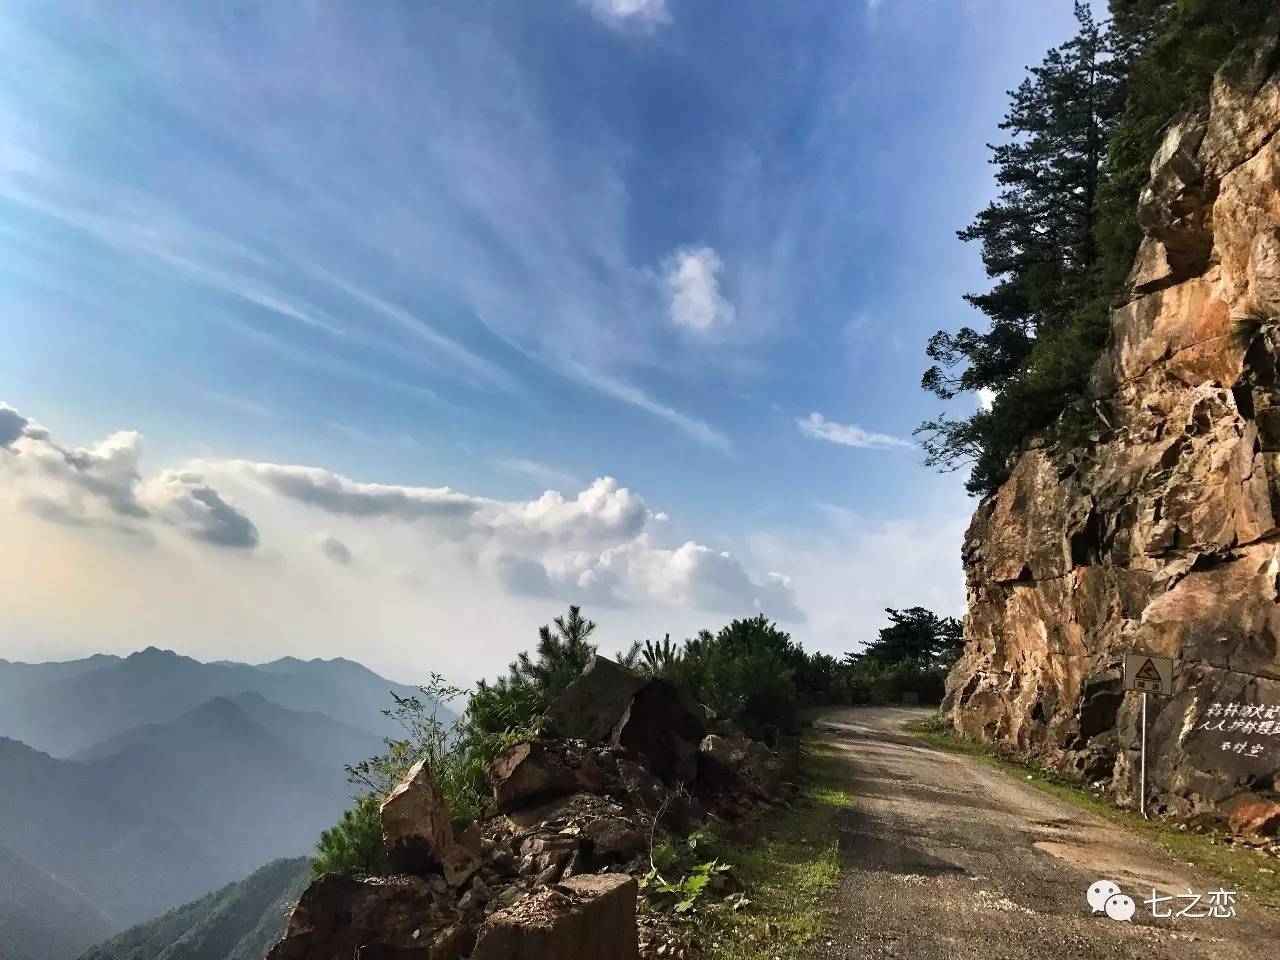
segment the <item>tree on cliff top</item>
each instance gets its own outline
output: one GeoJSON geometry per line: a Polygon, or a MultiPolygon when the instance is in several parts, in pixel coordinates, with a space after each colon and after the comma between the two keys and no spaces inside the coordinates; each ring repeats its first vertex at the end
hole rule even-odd
{"type": "Polygon", "coordinates": [[[555,618],[552,625],[539,628],[539,641],[534,655],[524,651],[510,664],[507,675],[491,683],[480,681],[471,697],[466,719],[467,724],[473,735],[496,734],[512,728],[524,727],[546,710],[551,700],[583,672],[597,651],[589,639],[596,629],[596,623],[583,617],[579,606],[571,605],[567,614],[555,618]]]}
{"type": "Polygon", "coordinates": [[[913,662],[921,665],[949,667],[963,650],[963,624],[957,618],[940,616],[919,606],[901,610],[886,608],[891,624],[880,630],[876,639],[868,643],[860,653],[846,655],[848,661],[870,660],[882,664],[895,664],[913,662]]]}
{"type": "Polygon", "coordinates": [[[1007,143],[990,146],[1001,194],[958,236],[965,241],[981,240],[983,263],[996,285],[987,292],[964,298],[990,318],[986,333],[966,326],[955,333],[940,331],[930,339],[927,352],[936,363],[923,375],[922,386],[946,400],[963,391],[989,390],[996,396],[991,407],[960,421],[941,416],[920,426],[929,464],[953,469],[966,464],[972,471],[967,488],[976,493],[991,490],[1004,478],[1006,460],[1023,436],[1052,422],[1072,395],[1078,395],[1105,328],[1105,299],[1099,308],[1098,252],[1095,235],[1096,201],[1106,177],[1106,145],[1123,108],[1126,57],[1083,2],[1075,5],[1079,33],[1047,55],[1011,94],[1011,107],[1000,127],[1011,135],[1007,143]]]}
{"type": "Polygon", "coordinates": [[[1112,21],[1105,29],[1094,21],[1087,6],[1077,2],[1078,35],[1050,53],[1011,95],[1011,108],[1001,128],[1011,132],[1010,142],[992,148],[1001,195],[959,235],[966,240],[981,240],[984,265],[996,284],[990,291],[965,298],[990,318],[988,330],[939,331],[928,343],[933,364],[921,384],[945,400],[965,391],[990,390],[992,405],[960,420],[942,415],[920,426],[928,464],[946,470],[969,468],[968,490],[979,495],[991,492],[1007,477],[1009,460],[1028,436],[1048,428],[1054,440],[1071,443],[1081,439],[1090,414],[1077,401],[1083,394],[1092,365],[1107,338],[1111,308],[1122,293],[1141,235],[1136,218],[1136,203],[1164,127],[1177,114],[1204,101],[1214,72],[1240,42],[1257,32],[1275,10],[1275,0],[1111,0],[1112,21]]]}

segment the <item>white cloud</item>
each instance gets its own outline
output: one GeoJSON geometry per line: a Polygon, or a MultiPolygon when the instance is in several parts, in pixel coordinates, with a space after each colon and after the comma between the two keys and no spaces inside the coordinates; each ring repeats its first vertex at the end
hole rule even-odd
{"type": "Polygon", "coordinates": [[[989,412],[992,408],[997,395],[995,391],[989,388],[983,387],[977,391],[978,404],[981,410],[989,412]]]}
{"type": "Polygon", "coordinates": [[[125,431],[85,449],[60,452],[45,430],[9,407],[0,409],[5,437],[23,431],[0,450],[0,525],[7,549],[0,551],[0,601],[8,629],[0,643],[0,656],[35,658],[81,655],[94,649],[125,651],[159,640],[205,658],[265,659],[276,655],[353,656],[407,680],[435,669],[463,681],[501,671],[514,651],[533,645],[536,628],[572,602],[583,603],[601,624],[604,651],[624,649],[634,640],[669,632],[676,638],[758,611],[781,621],[808,647],[842,654],[873,636],[887,606],[923,605],[942,613],[961,613],[964,592],[958,552],[970,503],[958,493],[927,516],[881,522],[827,506],[820,526],[759,531],[727,551],[689,540],[665,541],[669,525],[636,494],[614,480],[601,477],[573,496],[553,493],[529,500],[496,500],[444,488],[362,483],[325,469],[235,460],[208,460],[174,467],[139,480],[137,435],[125,431]],[[25,498],[35,489],[59,496],[69,514],[53,524],[25,498]],[[256,550],[227,550],[209,545],[248,535],[235,518],[252,519],[256,550]],[[147,532],[147,537],[100,536],[110,521],[147,532]],[[68,461],[80,464],[97,486],[86,486],[68,461]]]}
{"type": "Polygon", "coordinates": [[[23,435],[26,430],[30,425],[30,421],[24,417],[15,409],[4,402],[0,402],[0,447],[7,447],[23,435]]]}
{"type": "Polygon", "coordinates": [[[646,534],[596,554],[577,552],[550,558],[544,567],[549,585],[576,592],[596,603],[630,605],[649,599],[671,606],[706,610],[735,615],[753,614],[762,610],[781,620],[796,622],[804,618],[795,603],[789,578],[771,573],[760,579],[752,578],[731,554],[690,541],[670,550],[653,545],[646,534]]]}
{"type": "Polygon", "coordinates": [[[622,607],[707,610],[742,614],[765,608],[780,619],[801,619],[788,583],[773,576],[754,578],[737,559],[692,541],[670,547],[653,540],[648,529],[665,529],[666,513],[652,511],[642,497],[611,477],[599,477],[571,496],[551,489],[530,500],[498,500],[448,488],[363,482],[320,467],[231,459],[194,460],[144,478],[140,472],[141,436],[123,430],[90,447],[70,449],[55,444],[47,431],[8,405],[0,407],[0,496],[12,508],[68,528],[105,528],[138,534],[160,553],[174,549],[179,543],[262,549],[263,563],[310,562],[317,552],[339,567],[351,567],[358,545],[362,571],[396,570],[395,581],[432,582],[431,566],[444,564],[455,576],[489,574],[493,588],[519,596],[553,597],[566,602],[586,600],[622,607]],[[326,527],[318,539],[313,532],[322,518],[326,527]],[[281,516],[291,517],[282,534],[281,516]]]}
{"type": "Polygon", "coordinates": [[[701,335],[710,335],[734,323],[735,307],[721,294],[718,276],[724,265],[715,250],[709,247],[693,248],[686,247],[676,251],[665,263],[663,279],[668,299],[668,310],[673,323],[701,335]]]}
{"type": "Polygon", "coordinates": [[[330,533],[324,532],[318,538],[318,545],[322,553],[332,561],[341,565],[348,566],[352,564],[354,559],[352,552],[342,541],[330,533]]]}
{"type": "Polygon", "coordinates": [[[921,605],[942,615],[964,614],[964,582],[960,550],[972,503],[958,491],[942,492],[934,499],[935,508],[926,515],[892,519],[870,518],[839,507],[820,507],[825,519],[819,530],[784,528],[750,536],[747,546],[755,561],[791,573],[796,603],[805,611],[806,622],[797,635],[809,650],[821,650],[837,656],[859,648],[887,623],[883,608],[921,605]]]}
{"type": "Polygon", "coordinates": [[[193,539],[227,547],[252,548],[258,544],[258,532],[249,518],[193,470],[167,470],[144,482],[139,471],[142,437],[134,431],[120,431],[86,448],[67,448],[55,443],[49,432],[7,405],[0,404],[0,438],[9,440],[0,444],[0,492],[10,495],[26,509],[44,518],[71,526],[107,528],[146,535],[156,523],[178,530],[193,539]]]}
{"type": "Polygon", "coordinates": [[[670,22],[671,18],[667,5],[667,0],[581,0],[599,20],[613,26],[621,26],[629,24],[638,24],[649,28],[670,22]]]}
{"type": "Polygon", "coordinates": [[[855,425],[848,425],[828,420],[820,413],[814,412],[807,418],[796,420],[796,424],[803,435],[811,439],[820,440],[835,444],[868,449],[914,449],[914,444],[906,440],[889,435],[867,431],[855,425]]]}
{"type": "Polygon", "coordinates": [[[139,486],[139,501],[156,517],[196,539],[223,546],[249,548],[257,546],[259,541],[258,530],[248,517],[225,499],[196,472],[168,469],[139,486]]]}

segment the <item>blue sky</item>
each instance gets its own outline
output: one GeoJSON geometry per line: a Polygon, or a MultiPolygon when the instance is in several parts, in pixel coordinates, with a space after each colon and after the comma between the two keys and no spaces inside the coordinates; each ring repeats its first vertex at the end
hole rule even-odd
{"type": "Polygon", "coordinates": [[[246,638],[241,652],[347,653],[404,674],[445,661],[456,676],[483,674],[510,655],[511,632],[581,598],[619,644],[764,607],[811,645],[841,652],[866,639],[884,605],[923,602],[957,612],[964,598],[957,549],[967,510],[958,477],[930,474],[910,444],[912,427],[940,406],[918,388],[929,333],[973,320],[959,295],[983,285],[977,253],[954,236],[992,192],[986,148],[1022,68],[1072,31],[1067,0],[855,0],[846,3],[619,0],[469,3],[10,3],[0,21],[0,396],[28,426],[8,467],[11,514],[52,569],[18,624],[0,632],[0,656],[61,656],[164,636],[198,654],[225,656],[228,627],[246,638]],[[245,612],[209,630],[183,629],[193,604],[223,605],[240,578],[275,585],[274,596],[360,595],[359,617],[330,628],[281,601],[261,623],[245,612]],[[399,505],[447,485],[501,534],[449,536],[399,505]],[[507,521],[550,487],[581,507],[544,542],[510,538],[507,521]],[[309,575],[301,544],[361,541],[365,582],[339,587],[327,567],[309,575]],[[470,625],[477,607],[502,613],[473,656],[421,637],[434,619],[470,625]],[[211,496],[251,522],[256,569],[212,533],[211,496]],[[70,462],[119,430],[141,434],[55,491],[42,464],[70,462]],[[296,468],[324,471],[310,491],[356,482],[378,509],[298,493],[296,468]],[[402,598],[385,584],[448,563],[459,578],[402,598]],[[108,460],[131,506],[120,522],[118,498],[95,505],[108,460]],[[169,551],[184,551],[189,588],[166,590],[169,551]],[[116,590],[89,587],[88,560],[118,570],[116,590]],[[732,561],[712,572],[677,549],[687,543],[732,561]],[[153,582],[163,613],[119,598],[153,582]],[[571,526],[609,516],[608,535],[571,526]],[[70,597],[81,616],[52,612],[70,597]]]}

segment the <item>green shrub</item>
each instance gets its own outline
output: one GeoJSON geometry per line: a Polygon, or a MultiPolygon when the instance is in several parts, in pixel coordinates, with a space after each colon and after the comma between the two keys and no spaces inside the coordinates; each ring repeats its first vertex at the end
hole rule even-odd
{"type": "Polygon", "coordinates": [[[678,657],[669,658],[663,668],[664,675],[685,687],[700,701],[753,738],[775,742],[779,736],[797,730],[801,697],[796,681],[797,674],[807,662],[806,654],[787,633],[761,615],[753,618],[734,620],[715,634],[705,630],[696,637],[686,641],[678,657]]]}
{"type": "Polygon", "coordinates": [[[465,722],[460,718],[447,723],[441,719],[441,708],[462,696],[466,691],[446,683],[440,675],[433,674],[428,684],[419,687],[420,695],[402,697],[392,692],[394,706],[381,712],[399,723],[405,732],[403,739],[385,739],[386,752],[346,767],[348,779],[376,797],[383,798],[403,779],[418,760],[424,759],[441,790],[452,820],[461,826],[481,815],[486,791],[482,769],[476,762],[474,745],[465,735],[465,722]]]}
{"type": "Polygon", "coordinates": [[[352,807],[345,811],[337,824],[322,833],[311,867],[312,876],[317,877],[327,873],[335,873],[359,877],[384,875],[391,870],[383,844],[380,813],[381,797],[367,793],[356,800],[352,807]]]}
{"type": "Polygon", "coordinates": [[[595,646],[588,642],[597,625],[592,621],[582,618],[580,606],[571,605],[566,615],[555,618],[552,626],[542,625],[534,656],[522,651],[510,665],[507,675],[491,683],[480,681],[471,697],[465,723],[468,734],[479,742],[486,742],[493,737],[501,738],[507,731],[537,728],[551,701],[582,673],[596,652],[595,646]]]}

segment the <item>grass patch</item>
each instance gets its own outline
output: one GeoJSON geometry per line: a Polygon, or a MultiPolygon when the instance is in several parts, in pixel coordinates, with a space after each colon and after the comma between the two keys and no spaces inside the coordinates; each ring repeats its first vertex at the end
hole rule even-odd
{"type": "Polygon", "coordinates": [[[1175,859],[1200,870],[1223,884],[1226,889],[1233,889],[1272,909],[1280,909],[1280,863],[1247,847],[1230,843],[1228,835],[1220,832],[1197,832],[1183,828],[1173,821],[1158,819],[1145,820],[1134,811],[1116,806],[1107,796],[992,747],[961,738],[944,721],[931,717],[910,727],[912,732],[933,746],[967,755],[1003,771],[1072,806],[1117,824],[1160,845],[1175,859]]]}
{"type": "Polygon", "coordinates": [[[747,845],[722,844],[721,858],[730,864],[739,889],[752,901],[748,907],[738,912],[712,908],[697,916],[698,938],[712,960],[789,960],[824,932],[830,913],[824,894],[835,886],[839,878],[836,821],[841,811],[851,805],[851,798],[841,787],[836,750],[820,740],[808,740],[804,746],[804,770],[808,779],[800,801],[792,809],[775,811],[760,824],[761,841],[747,845]]]}

